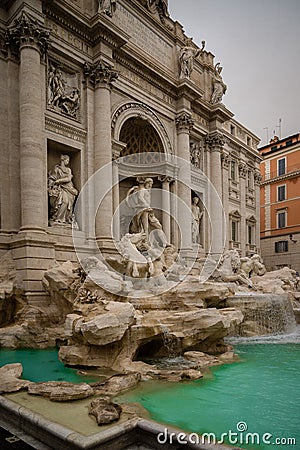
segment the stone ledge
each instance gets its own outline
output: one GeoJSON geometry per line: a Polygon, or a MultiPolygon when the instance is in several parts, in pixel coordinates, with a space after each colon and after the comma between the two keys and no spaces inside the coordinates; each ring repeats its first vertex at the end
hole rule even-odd
{"type": "MultiPolygon", "coordinates": [[[[150,449],[161,449],[162,445],[157,442],[156,435],[163,432],[167,427],[169,432],[179,434],[181,430],[152,421],[140,418],[132,419],[120,424],[114,425],[103,431],[89,436],[84,436],[65,427],[57,423],[52,422],[41,415],[21,406],[0,395],[0,419],[2,426],[9,431],[12,426],[16,435],[16,428],[24,435],[36,438],[39,442],[61,450],[108,450],[117,450],[124,449],[131,445],[135,444],[139,445],[144,444],[150,449]]],[[[164,444],[164,449],[169,450],[182,448],[187,449],[192,448],[196,450],[241,450],[240,448],[223,445],[196,445],[182,444],[178,443],[177,439],[174,439],[174,444],[164,444]]]]}

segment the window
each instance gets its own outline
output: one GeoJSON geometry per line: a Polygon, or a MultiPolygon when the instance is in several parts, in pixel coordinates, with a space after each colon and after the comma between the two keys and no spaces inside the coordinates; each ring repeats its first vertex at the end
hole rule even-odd
{"type": "Polygon", "coordinates": [[[286,141],[285,145],[287,146],[285,147],[291,146],[293,144],[292,140],[288,140],[290,141],[286,141]]]}
{"type": "Polygon", "coordinates": [[[253,189],[253,175],[252,171],[248,170],[247,175],[247,185],[249,189],[253,189]]]}
{"type": "Polygon", "coordinates": [[[249,225],[248,226],[248,244],[250,244],[250,246],[253,242],[253,226],[249,225]]]}
{"type": "Polygon", "coordinates": [[[235,128],[232,124],[230,127],[230,133],[233,135],[235,135],[235,128]]]}
{"type": "Polygon", "coordinates": [[[232,221],[231,224],[231,239],[233,242],[237,242],[238,240],[238,223],[236,221],[232,221]]]}
{"type": "Polygon", "coordinates": [[[288,241],[278,241],[280,242],[275,242],[275,252],[278,253],[288,252],[288,241]]]}
{"type": "Polygon", "coordinates": [[[251,146],[251,138],[247,136],[247,145],[250,146],[251,146]]]}
{"type": "Polygon", "coordinates": [[[231,161],[231,168],[230,172],[231,176],[231,178],[234,182],[236,179],[236,163],[235,161],[231,161]]]}
{"type": "Polygon", "coordinates": [[[284,175],[286,172],[286,158],[283,158],[278,160],[278,176],[284,175]]]}
{"type": "Polygon", "coordinates": [[[283,186],[278,186],[277,191],[277,200],[280,201],[286,200],[286,185],[281,185],[283,186]]]}
{"type": "Polygon", "coordinates": [[[283,212],[278,212],[277,215],[277,224],[278,228],[285,228],[286,226],[286,211],[281,211],[283,212]]]}

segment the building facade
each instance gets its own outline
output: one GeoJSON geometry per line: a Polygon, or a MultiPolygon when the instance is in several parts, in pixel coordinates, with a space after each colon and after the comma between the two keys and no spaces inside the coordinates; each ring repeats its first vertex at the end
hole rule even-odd
{"type": "MultiPolygon", "coordinates": [[[[124,217],[119,214],[118,207],[136,181],[137,174],[151,176],[160,195],[161,212],[157,212],[168,241],[188,252],[194,248],[190,214],[178,217],[181,233],[180,238],[176,224],[177,197],[190,206],[194,196],[198,197],[204,213],[210,198],[206,177],[211,181],[222,202],[226,219],[226,248],[237,248],[243,256],[259,252],[259,207],[260,157],[257,151],[258,138],[236,120],[223,103],[226,86],[221,75],[222,68],[210,51],[205,50],[205,42],[200,48],[185,34],[181,25],[170,18],[166,1],[150,2],[139,0],[98,1],[94,0],[4,0],[0,6],[1,176],[1,217],[0,250],[2,255],[9,251],[16,268],[21,277],[28,301],[35,304],[46,299],[41,274],[57,261],[76,260],[72,236],[72,224],[76,223],[77,240],[82,252],[88,252],[94,239],[107,255],[114,252],[112,237],[112,219],[114,215],[113,234],[116,239],[122,237],[124,217]],[[102,183],[115,187],[107,192],[92,224],[89,209],[97,196],[91,189],[84,204],[85,210],[80,218],[71,216],[74,200],[92,175],[107,166],[102,183]],[[187,161],[189,169],[185,174],[179,173],[174,157],[187,161]],[[60,172],[64,173],[66,188],[59,198],[58,177],[60,172]],[[128,165],[120,163],[119,157],[130,157],[128,165]],[[149,159],[141,161],[139,155],[149,153],[149,159]],[[181,182],[183,174],[187,182],[181,182]]],[[[200,224],[198,246],[207,254],[212,244],[211,224],[218,212],[214,203],[210,205],[211,217],[205,213],[200,224]]]]}
{"type": "Polygon", "coordinates": [[[261,166],[261,174],[262,178],[261,187],[261,252],[267,269],[272,270],[286,266],[300,272],[300,133],[281,139],[275,136],[268,145],[260,148],[259,151],[263,159],[261,166]]]}

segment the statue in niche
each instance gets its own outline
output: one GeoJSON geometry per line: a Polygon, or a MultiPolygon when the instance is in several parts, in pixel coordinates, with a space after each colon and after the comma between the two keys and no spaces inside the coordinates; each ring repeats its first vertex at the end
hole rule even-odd
{"type": "Polygon", "coordinates": [[[116,10],[117,1],[115,0],[99,0],[98,14],[99,13],[103,13],[111,17],[113,16],[116,10]]]}
{"type": "Polygon", "coordinates": [[[67,84],[63,76],[62,69],[58,66],[56,67],[50,66],[48,76],[48,107],[62,113],[77,119],[80,102],[79,94],[80,90],[76,87],[70,88],[67,84]]]}
{"type": "Polygon", "coordinates": [[[201,168],[201,151],[200,144],[195,144],[197,143],[193,142],[190,145],[190,160],[193,165],[197,168],[201,168]]]}
{"type": "Polygon", "coordinates": [[[48,173],[48,191],[50,202],[50,225],[58,224],[59,225],[70,225],[74,224],[73,213],[73,208],[75,199],[78,193],[77,189],[74,186],[72,180],[73,176],[71,170],[68,166],[71,158],[67,155],[62,154],[60,157],[60,164],[58,164],[48,173]]]}
{"type": "Polygon", "coordinates": [[[212,105],[218,103],[222,101],[222,98],[225,93],[227,89],[226,85],[223,81],[221,76],[222,68],[219,62],[215,65],[214,69],[213,82],[213,91],[211,101],[212,105]]]}
{"type": "Polygon", "coordinates": [[[200,210],[199,203],[199,198],[197,197],[193,197],[191,209],[192,211],[192,243],[195,244],[199,244],[200,242],[200,225],[203,214],[203,211],[200,210]]]}
{"type": "Polygon", "coordinates": [[[202,41],[202,45],[201,49],[197,49],[192,46],[191,44],[192,40],[190,38],[189,43],[190,44],[184,47],[180,50],[179,60],[180,64],[180,78],[190,78],[191,74],[192,73],[194,64],[194,60],[197,56],[201,55],[204,50],[205,46],[205,41],[202,41]]]}
{"type": "Polygon", "coordinates": [[[126,198],[126,202],[129,207],[134,210],[134,216],[131,222],[129,232],[132,233],[137,233],[144,232],[147,239],[151,231],[155,229],[161,230],[162,226],[159,221],[156,217],[152,208],[151,207],[151,190],[153,183],[152,178],[140,178],[136,178],[140,185],[134,186],[128,191],[126,198]]]}

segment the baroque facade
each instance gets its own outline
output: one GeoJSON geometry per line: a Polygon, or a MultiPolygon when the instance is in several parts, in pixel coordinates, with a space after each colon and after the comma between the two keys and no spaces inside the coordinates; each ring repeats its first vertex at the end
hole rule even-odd
{"type": "Polygon", "coordinates": [[[114,238],[121,238],[124,218],[117,209],[136,181],[136,175],[152,176],[162,210],[158,214],[168,241],[189,252],[196,243],[203,253],[208,252],[211,246],[211,226],[217,213],[215,204],[210,205],[211,218],[207,213],[198,215],[199,235],[195,237],[195,222],[189,214],[178,218],[181,231],[181,238],[174,218],[178,207],[172,198],[179,198],[191,206],[193,197],[198,197],[201,213],[209,203],[209,190],[206,177],[210,180],[223,204],[227,224],[226,248],[237,248],[242,256],[259,252],[259,208],[260,158],[257,150],[258,138],[236,120],[223,103],[227,88],[221,76],[222,68],[202,41],[201,48],[185,35],[182,25],[170,18],[166,1],[122,0],[113,1],[81,0],[4,0],[0,6],[1,174],[1,216],[0,249],[2,255],[9,251],[25,288],[28,301],[35,304],[46,299],[41,274],[57,261],[76,260],[71,230],[79,242],[80,251],[88,253],[94,238],[106,254],[114,253],[112,238],[112,218],[116,212],[113,230],[114,238]],[[73,207],[78,194],[93,174],[106,167],[103,183],[114,187],[105,195],[94,222],[90,223],[89,209],[96,196],[89,191],[81,218],[73,215],[73,207]],[[181,175],[173,157],[187,161],[189,169],[184,175],[186,183],[179,181],[181,175]],[[119,157],[128,157],[129,164],[121,164],[119,157]],[[149,159],[139,159],[143,153],[149,153],[149,159]]]}
{"type": "Polygon", "coordinates": [[[296,134],[280,139],[276,136],[266,145],[260,148],[259,151],[263,159],[261,166],[261,174],[262,178],[261,187],[261,253],[268,270],[272,270],[287,266],[292,269],[300,273],[300,200],[299,196],[300,188],[300,133],[296,134]]]}

